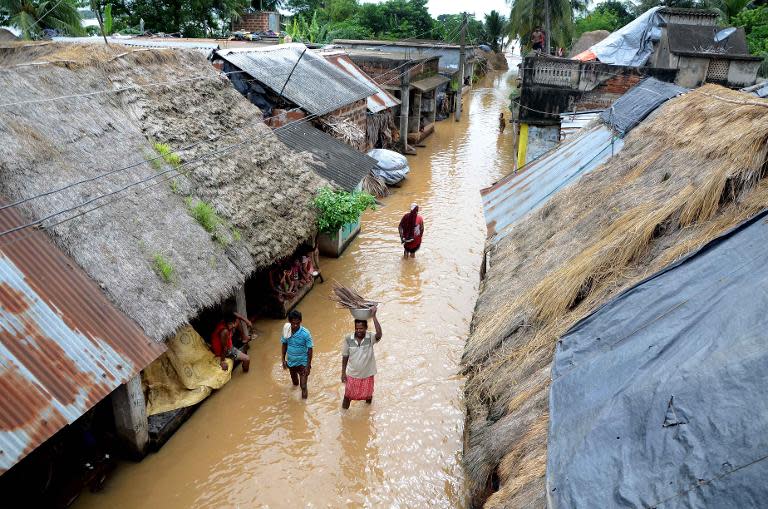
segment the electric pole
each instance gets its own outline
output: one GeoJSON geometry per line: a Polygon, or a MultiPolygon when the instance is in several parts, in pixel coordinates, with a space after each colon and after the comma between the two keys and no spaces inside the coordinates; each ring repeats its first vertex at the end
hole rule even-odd
{"type": "Polygon", "coordinates": [[[551,39],[551,14],[550,9],[549,0],[544,0],[545,16],[545,51],[547,56],[551,55],[550,41],[551,39]]]}
{"type": "Polygon", "coordinates": [[[460,122],[462,110],[462,91],[464,83],[465,65],[465,43],[467,23],[467,14],[465,11],[462,15],[460,50],[459,63],[459,77],[456,104],[455,117],[455,121],[460,122]]]}
{"type": "Polygon", "coordinates": [[[410,78],[412,66],[411,66],[410,62],[406,65],[405,70],[401,76],[401,94],[400,117],[400,135],[402,146],[402,152],[404,155],[408,153],[408,141],[407,143],[409,127],[410,105],[410,78]]]}

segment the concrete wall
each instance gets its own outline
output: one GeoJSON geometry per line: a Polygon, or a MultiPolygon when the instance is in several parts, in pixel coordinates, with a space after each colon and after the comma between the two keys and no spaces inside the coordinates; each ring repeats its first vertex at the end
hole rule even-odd
{"type": "Polygon", "coordinates": [[[583,62],[537,56],[531,56],[524,59],[518,120],[538,125],[559,123],[559,114],[568,111],[581,111],[609,106],[616,99],[627,91],[645,76],[652,76],[663,81],[673,82],[677,71],[668,69],[644,68],[610,65],[597,62],[583,62]]]}
{"type": "Polygon", "coordinates": [[[731,60],[728,75],[728,84],[734,86],[741,86],[741,87],[753,85],[757,79],[757,75],[761,62],[757,61],[731,60]]]}
{"type": "Polygon", "coordinates": [[[148,420],[146,412],[146,405],[142,389],[141,376],[137,375],[125,384],[117,388],[111,395],[115,424],[116,433],[129,455],[136,459],[140,459],[146,454],[149,442],[148,425],[148,420]]]}
{"type": "Polygon", "coordinates": [[[676,84],[688,88],[695,88],[704,83],[706,76],[709,59],[705,58],[700,58],[680,56],[678,60],[678,75],[676,80],[676,84]]]}
{"type": "MultiPolygon", "coordinates": [[[[403,56],[403,58],[420,58],[437,56],[439,60],[439,68],[441,72],[446,72],[450,73],[458,71],[459,67],[460,52],[459,48],[446,48],[423,46],[405,46],[397,45],[383,48],[386,52],[403,56]]],[[[339,44],[341,47],[363,49],[369,48],[373,46],[370,42],[362,41],[356,44],[350,43],[339,44]]],[[[475,59],[474,54],[474,46],[466,46],[466,63],[473,63],[475,59]]]]}
{"type": "Polygon", "coordinates": [[[559,138],[559,126],[537,126],[529,125],[528,130],[528,144],[525,162],[528,163],[538,158],[558,144],[559,138]]]}

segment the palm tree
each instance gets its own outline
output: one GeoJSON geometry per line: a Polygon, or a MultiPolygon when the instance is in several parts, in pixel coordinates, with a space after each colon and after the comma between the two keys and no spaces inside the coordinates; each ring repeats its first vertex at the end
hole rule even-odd
{"type": "Polygon", "coordinates": [[[506,18],[497,11],[493,10],[485,16],[485,30],[486,34],[490,40],[492,49],[495,51],[499,51],[504,38],[507,22],[506,18]]]}
{"type": "Polygon", "coordinates": [[[713,0],[709,2],[711,7],[719,11],[723,21],[730,24],[732,18],[747,7],[751,2],[753,0],[713,0]]]}
{"type": "Polygon", "coordinates": [[[546,52],[549,53],[552,39],[560,46],[566,46],[571,40],[573,25],[572,5],[570,0],[512,0],[507,1],[512,4],[510,18],[510,37],[527,38],[536,27],[544,27],[546,38],[546,52]]]}
{"type": "Polygon", "coordinates": [[[71,35],[83,35],[84,31],[81,25],[81,19],[73,0],[45,0],[41,1],[29,0],[0,0],[0,11],[4,11],[9,17],[9,22],[20,30],[24,39],[32,39],[40,37],[45,29],[54,29],[60,32],[71,35]]]}

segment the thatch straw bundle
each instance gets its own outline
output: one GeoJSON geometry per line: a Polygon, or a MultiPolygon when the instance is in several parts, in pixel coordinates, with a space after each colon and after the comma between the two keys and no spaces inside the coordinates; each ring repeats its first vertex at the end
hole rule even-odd
{"type": "Polygon", "coordinates": [[[362,190],[377,198],[382,198],[390,195],[391,194],[389,189],[385,182],[371,171],[362,181],[362,190]]]}
{"type": "Polygon", "coordinates": [[[468,377],[466,392],[467,416],[465,462],[473,498],[489,507],[537,507],[545,505],[545,480],[549,371],[555,344],[565,331],[612,296],[657,271],[768,206],[768,183],[765,178],[768,147],[768,102],[711,85],[668,102],[627,137],[623,151],[571,187],[553,197],[546,206],[518,222],[489,255],[490,267],[483,284],[462,362],[468,377]]]}
{"type": "MultiPolygon", "coordinates": [[[[300,243],[313,235],[315,217],[311,201],[320,182],[303,158],[288,151],[260,121],[261,113],[219,76],[201,54],[180,50],[139,50],[118,45],[24,44],[0,46],[0,105],[140,85],[154,85],[120,92],[0,107],[0,193],[10,201],[19,200],[158,155],[153,143],[165,143],[175,150],[199,141],[203,143],[180,153],[182,163],[245,140],[249,141],[236,149],[184,168],[185,177],[144,189],[143,185],[121,194],[123,199],[51,229],[52,238],[104,289],[108,296],[152,337],[161,340],[206,307],[217,304],[255,270],[293,252],[300,243]],[[214,232],[207,231],[190,214],[185,199],[208,202],[219,218],[214,232]],[[152,267],[158,256],[174,271],[173,281],[163,281],[152,267]],[[171,81],[174,86],[153,86],[171,81]],[[189,80],[196,75],[207,79],[189,80]]],[[[25,204],[20,211],[33,220],[155,174],[158,170],[148,163],[25,204]]],[[[155,165],[164,171],[171,168],[160,160],[155,165]]]]}
{"type": "Polygon", "coordinates": [[[335,280],[332,286],[332,291],[330,295],[331,300],[337,303],[338,307],[349,309],[368,309],[378,304],[377,303],[364,298],[356,291],[343,285],[335,280]]]}

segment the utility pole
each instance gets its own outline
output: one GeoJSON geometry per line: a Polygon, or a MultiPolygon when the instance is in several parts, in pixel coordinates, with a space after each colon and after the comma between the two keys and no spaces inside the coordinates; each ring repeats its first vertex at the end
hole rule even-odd
{"type": "Polygon", "coordinates": [[[459,79],[456,102],[455,121],[460,122],[462,110],[462,91],[464,82],[465,64],[465,43],[467,23],[467,14],[465,11],[462,15],[461,35],[459,65],[459,79]]]}
{"type": "Polygon", "coordinates": [[[547,56],[551,55],[551,18],[550,5],[549,0],[544,0],[545,16],[545,51],[547,56]]]}
{"type": "Polygon", "coordinates": [[[401,76],[401,95],[400,118],[400,134],[402,145],[402,153],[407,155],[408,149],[408,145],[407,141],[408,137],[409,120],[410,112],[410,103],[409,99],[410,95],[410,86],[411,64],[407,63],[405,71],[401,76]]]}

